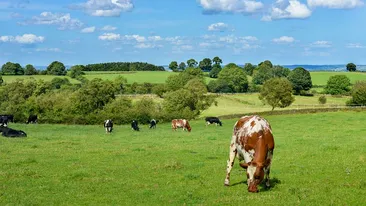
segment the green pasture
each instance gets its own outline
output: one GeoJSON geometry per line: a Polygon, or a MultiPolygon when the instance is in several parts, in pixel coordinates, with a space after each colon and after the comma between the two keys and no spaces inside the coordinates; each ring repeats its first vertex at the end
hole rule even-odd
{"type": "Polygon", "coordinates": [[[324,113],[272,116],[265,116],[272,126],[276,145],[271,170],[271,181],[272,187],[268,190],[260,186],[260,193],[248,193],[246,186],[246,175],[236,159],[231,175],[231,186],[225,188],[224,184],[232,127],[237,119],[223,120],[223,127],[206,126],[203,120],[192,121],[192,132],[172,131],[169,123],[158,123],[157,129],[149,130],[147,125],[140,125],[141,132],[133,132],[128,125],[116,125],[112,135],[105,134],[104,128],[100,125],[89,126],[73,125],[56,125],[40,124],[36,125],[10,124],[12,128],[24,130],[28,133],[28,137],[23,139],[0,137],[0,205],[244,205],[364,205],[366,194],[366,142],[365,114],[361,112],[332,112],[324,113]]]}
{"type": "Polygon", "coordinates": [[[310,72],[313,85],[324,86],[326,85],[328,80],[331,76],[340,75],[345,75],[350,79],[352,84],[353,84],[357,81],[364,80],[366,80],[366,72],[320,72],[314,71],[316,72],[310,72]]]}

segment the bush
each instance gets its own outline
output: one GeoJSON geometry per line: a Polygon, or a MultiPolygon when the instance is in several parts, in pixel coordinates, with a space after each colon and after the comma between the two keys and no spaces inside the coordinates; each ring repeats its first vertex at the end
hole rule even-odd
{"type": "Polygon", "coordinates": [[[322,95],[323,96],[320,96],[318,100],[319,104],[326,104],[327,100],[326,96],[322,95]]]}
{"type": "Polygon", "coordinates": [[[346,103],[349,105],[361,105],[365,106],[366,104],[366,81],[360,81],[356,82],[351,91],[351,93],[352,99],[348,102],[346,103]]]}
{"type": "Polygon", "coordinates": [[[350,90],[349,86],[351,85],[350,80],[347,76],[343,75],[334,75],[336,76],[332,76],[328,79],[327,84],[324,90],[326,94],[337,95],[347,94],[350,90]]]}

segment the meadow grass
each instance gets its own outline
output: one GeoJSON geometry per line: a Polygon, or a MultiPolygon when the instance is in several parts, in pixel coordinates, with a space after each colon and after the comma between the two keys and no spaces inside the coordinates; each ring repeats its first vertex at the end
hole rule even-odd
{"type": "Polygon", "coordinates": [[[158,124],[156,130],[149,130],[147,125],[141,125],[141,132],[133,132],[128,125],[116,125],[112,135],[105,134],[104,128],[100,125],[87,126],[77,125],[56,125],[40,124],[36,125],[10,124],[10,127],[25,130],[29,137],[22,139],[0,138],[0,205],[236,205],[240,204],[271,205],[359,205],[365,204],[366,190],[366,146],[366,130],[364,126],[365,114],[360,112],[333,112],[309,114],[273,116],[265,116],[272,126],[276,144],[271,171],[272,187],[267,191],[262,185],[258,194],[247,193],[245,173],[236,160],[231,175],[231,187],[223,186],[233,124],[237,119],[223,120],[223,127],[206,126],[203,120],[191,121],[192,132],[172,131],[169,123],[158,124]]]}
{"type": "Polygon", "coordinates": [[[322,72],[314,71],[316,72],[310,72],[313,85],[324,86],[326,85],[328,80],[331,76],[340,75],[346,75],[350,80],[353,85],[356,81],[365,80],[366,80],[366,72],[330,72],[326,71],[322,72]]]}

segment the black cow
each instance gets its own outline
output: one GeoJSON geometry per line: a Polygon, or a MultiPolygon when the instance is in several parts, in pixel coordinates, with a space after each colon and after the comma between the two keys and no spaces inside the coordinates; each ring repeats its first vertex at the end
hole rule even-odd
{"type": "Polygon", "coordinates": [[[160,121],[153,119],[150,121],[150,128],[149,126],[150,130],[152,128],[156,128],[156,124],[160,121]]]}
{"type": "Polygon", "coordinates": [[[214,117],[207,117],[205,118],[206,124],[206,126],[214,123],[217,125],[215,126],[219,125],[222,126],[222,122],[218,119],[220,118],[214,117]]]}
{"type": "Polygon", "coordinates": [[[26,123],[26,124],[33,123],[37,123],[38,119],[38,116],[36,115],[29,115],[28,119],[26,123]]]}
{"type": "Polygon", "coordinates": [[[2,132],[2,136],[7,137],[13,138],[18,137],[27,137],[27,135],[24,131],[20,130],[15,130],[7,127],[1,126],[0,127],[0,132],[2,132]]]}
{"type": "Polygon", "coordinates": [[[106,131],[106,133],[111,133],[113,129],[113,121],[110,119],[106,120],[104,122],[104,127],[106,131]]]}
{"type": "Polygon", "coordinates": [[[137,131],[141,130],[139,129],[137,120],[133,120],[131,124],[131,128],[136,131],[137,131]]]}
{"type": "Polygon", "coordinates": [[[8,122],[14,122],[14,116],[12,115],[0,115],[0,125],[3,126],[7,126],[8,124],[8,122]]]}

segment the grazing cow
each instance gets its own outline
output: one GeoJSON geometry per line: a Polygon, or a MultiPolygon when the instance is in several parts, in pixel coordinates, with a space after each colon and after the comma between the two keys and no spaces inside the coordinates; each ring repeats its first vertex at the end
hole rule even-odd
{"type": "Polygon", "coordinates": [[[8,124],[8,122],[14,122],[14,116],[12,115],[0,115],[0,125],[3,126],[7,126],[8,124]]]}
{"type": "Polygon", "coordinates": [[[219,125],[222,126],[222,123],[219,118],[215,117],[207,117],[205,118],[206,124],[206,126],[214,123],[217,125],[215,126],[219,125]]]}
{"type": "Polygon", "coordinates": [[[18,137],[27,137],[27,134],[23,131],[19,130],[15,130],[7,127],[1,126],[0,127],[0,132],[2,132],[2,136],[7,137],[13,138],[18,137]]]}
{"type": "Polygon", "coordinates": [[[239,119],[234,126],[230,148],[229,160],[228,161],[226,178],[224,184],[229,187],[230,172],[233,166],[235,157],[246,162],[238,163],[247,171],[247,176],[248,192],[258,192],[257,186],[262,182],[265,175],[265,183],[268,188],[270,186],[270,182],[269,178],[271,162],[274,148],[274,140],[271,127],[265,119],[259,116],[255,115],[253,116],[244,116],[239,119]]]}
{"type": "Polygon", "coordinates": [[[173,119],[172,122],[172,128],[175,132],[177,128],[183,128],[183,131],[186,130],[189,132],[191,131],[191,128],[189,122],[185,119],[173,119]]]}
{"type": "Polygon", "coordinates": [[[36,115],[29,115],[28,119],[26,123],[26,124],[33,123],[37,123],[38,119],[38,116],[36,115]]]}
{"type": "Polygon", "coordinates": [[[135,131],[139,131],[140,130],[138,126],[138,121],[137,120],[133,120],[131,124],[131,128],[135,131]]]}
{"type": "Polygon", "coordinates": [[[106,131],[106,133],[110,133],[109,134],[112,132],[113,128],[113,121],[110,119],[106,120],[104,122],[104,127],[106,131]]]}
{"type": "Polygon", "coordinates": [[[150,122],[150,127],[148,128],[153,129],[151,128],[156,128],[156,124],[158,123],[158,120],[152,119],[150,122]]]}

